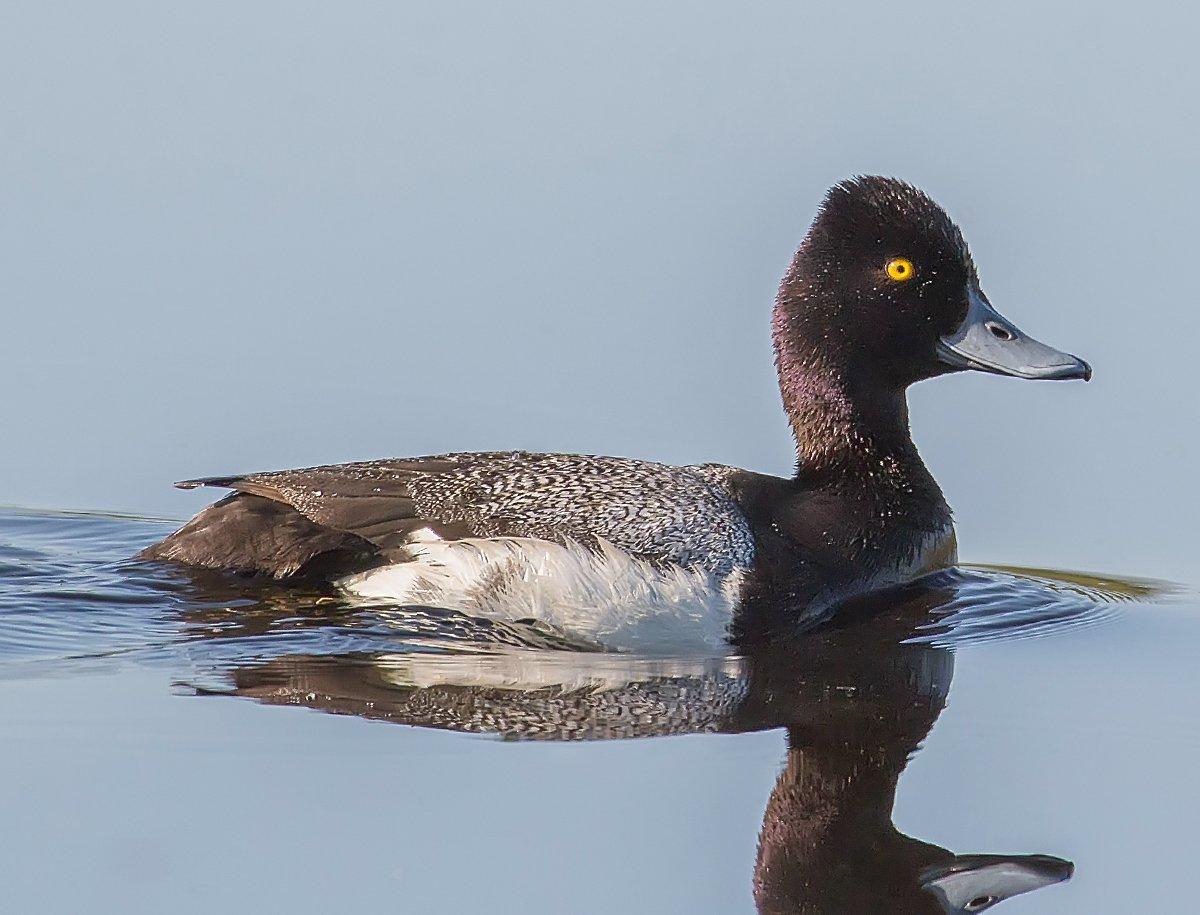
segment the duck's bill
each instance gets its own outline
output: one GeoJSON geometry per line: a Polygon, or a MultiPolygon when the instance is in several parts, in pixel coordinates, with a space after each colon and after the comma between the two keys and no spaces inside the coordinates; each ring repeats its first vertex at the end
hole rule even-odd
{"type": "Polygon", "coordinates": [[[1054,349],[1026,335],[994,309],[980,290],[973,288],[969,292],[967,316],[957,330],[940,338],[937,344],[937,354],[941,361],[955,368],[983,371],[1021,378],[1051,380],[1090,379],[1092,371],[1088,363],[1073,355],[1054,349]]]}
{"type": "Polygon", "coordinates": [[[921,887],[936,897],[946,912],[961,913],[984,910],[996,902],[1024,893],[1069,880],[1075,869],[1071,862],[1049,855],[1006,856],[1002,855],[962,855],[942,864],[926,868],[920,875],[921,887]]]}

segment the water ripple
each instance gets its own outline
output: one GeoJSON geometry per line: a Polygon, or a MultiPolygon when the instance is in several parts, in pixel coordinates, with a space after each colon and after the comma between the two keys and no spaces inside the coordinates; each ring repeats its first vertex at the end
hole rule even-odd
{"type": "MultiPolygon", "coordinates": [[[[577,667],[590,654],[595,682],[611,680],[598,646],[533,622],[504,622],[431,607],[349,605],[327,593],[249,584],[218,576],[129,561],[127,557],[164,533],[165,522],[107,515],[55,514],[0,510],[0,663],[10,674],[33,663],[134,662],[171,665],[187,670],[227,668],[291,656],[347,656],[362,653],[422,661],[420,676],[438,676],[430,655],[506,655],[494,676],[502,679],[515,662],[553,666],[553,658],[569,657],[577,667]]],[[[1098,624],[1171,590],[1159,582],[1033,569],[978,566],[953,569],[925,579],[921,614],[900,637],[933,646],[958,647],[994,640],[1038,637],[1098,624]]]]}

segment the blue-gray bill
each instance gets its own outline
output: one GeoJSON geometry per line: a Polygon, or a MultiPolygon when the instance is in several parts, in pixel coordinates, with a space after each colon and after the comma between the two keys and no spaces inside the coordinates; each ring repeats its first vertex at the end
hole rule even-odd
{"type": "Polygon", "coordinates": [[[968,309],[966,317],[957,330],[940,338],[937,344],[937,354],[941,361],[955,368],[976,370],[1034,380],[1064,380],[1077,379],[1090,380],[1092,371],[1088,363],[1073,355],[1054,349],[1025,334],[993,308],[980,289],[972,286],[968,294],[968,309]]]}
{"type": "Polygon", "coordinates": [[[1050,855],[960,855],[946,863],[926,868],[921,877],[922,887],[937,898],[945,912],[960,915],[982,912],[998,902],[1011,897],[1070,879],[1075,868],[1071,862],[1050,855]]]}

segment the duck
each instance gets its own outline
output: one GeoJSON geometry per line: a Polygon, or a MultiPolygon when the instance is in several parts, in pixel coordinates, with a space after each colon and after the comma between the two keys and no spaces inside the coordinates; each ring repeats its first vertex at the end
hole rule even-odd
{"type": "Polygon", "coordinates": [[[857,176],[829,189],[779,286],[770,320],[780,396],[796,447],[794,474],[785,478],[713,463],[678,466],[627,457],[505,451],[442,454],[190,479],[176,486],[224,488],[229,493],[139,555],[140,559],[291,582],[317,580],[355,600],[441,607],[502,619],[530,620],[607,645],[686,631],[706,643],[747,641],[817,624],[853,596],[902,585],[958,561],[951,509],[911,438],[906,391],[918,381],[971,370],[1031,380],[1091,379],[1088,363],[1029,337],[989,303],[961,229],[929,195],[907,182],[884,176],[857,176]]]}

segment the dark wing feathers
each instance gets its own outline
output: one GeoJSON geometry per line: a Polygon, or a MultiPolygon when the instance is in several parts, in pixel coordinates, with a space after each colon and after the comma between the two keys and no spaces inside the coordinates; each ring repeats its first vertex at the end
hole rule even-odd
{"type": "Polygon", "coordinates": [[[484,533],[463,524],[455,525],[439,524],[436,515],[425,516],[418,507],[411,486],[413,479],[449,470],[453,465],[436,459],[368,462],[234,476],[203,478],[175,484],[182,487],[209,486],[233,489],[237,492],[263,497],[288,506],[316,524],[357,535],[386,554],[401,549],[415,530],[428,526],[445,539],[455,539],[484,533]]]}
{"type": "Polygon", "coordinates": [[[264,573],[279,578],[294,575],[315,559],[333,554],[342,554],[347,565],[364,562],[374,550],[370,543],[352,534],[320,526],[287,505],[258,496],[235,493],[206,508],[179,530],[143,551],[139,558],[179,562],[184,564],[247,574],[264,573]]]}
{"type": "Polygon", "coordinates": [[[216,476],[179,481],[174,484],[177,489],[190,490],[202,487],[220,487],[229,488],[233,482],[242,478],[238,476],[216,476]]]}
{"type": "MultiPolygon", "coordinates": [[[[275,503],[277,516],[290,513],[323,533],[319,543],[345,550],[346,535],[384,559],[404,558],[413,533],[425,527],[441,538],[520,536],[589,542],[601,537],[632,553],[722,572],[751,561],[754,543],[746,520],[721,479],[709,468],[683,468],[619,458],[509,452],[456,454],[322,466],[295,470],[195,479],[176,484],[182,487],[213,486],[232,489],[244,498],[275,503]]],[[[208,518],[204,529],[219,540],[212,559],[198,564],[216,566],[238,549],[220,529],[215,516],[208,518]]],[[[199,535],[193,528],[204,513],[157,547],[156,558],[170,558],[168,551],[180,552],[176,540],[189,537],[198,553],[199,535]]],[[[279,569],[309,562],[309,543],[292,542],[299,563],[275,561],[262,569],[280,575],[279,569]]],[[[227,533],[245,535],[248,523],[239,516],[227,533]]],[[[293,519],[289,527],[298,533],[304,525],[293,519]]]]}

